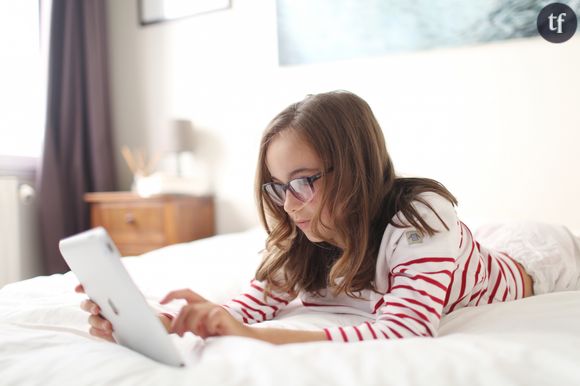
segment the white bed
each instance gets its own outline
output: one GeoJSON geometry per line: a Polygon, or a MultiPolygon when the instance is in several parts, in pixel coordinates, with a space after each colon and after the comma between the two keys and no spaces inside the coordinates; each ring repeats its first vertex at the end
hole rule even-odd
{"type": "MultiPolygon", "coordinates": [[[[0,383],[4,385],[75,385],[98,384],[133,385],[385,385],[580,385],[580,291],[558,293],[533,297],[513,302],[459,310],[444,318],[438,338],[417,338],[395,341],[365,342],[355,344],[317,343],[277,346],[242,338],[214,338],[204,342],[191,335],[178,340],[197,360],[196,365],[185,369],[178,369],[159,364],[125,348],[89,337],[86,315],[78,306],[83,297],[72,292],[77,280],[71,273],[47,277],[38,277],[8,285],[0,290],[0,383]]],[[[135,258],[124,259],[130,272],[149,300],[155,301],[172,289],[190,287],[213,301],[221,302],[238,293],[252,276],[264,238],[262,231],[254,230],[167,247],[135,258]]],[[[356,323],[356,317],[307,313],[291,306],[273,325],[313,329],[338,323],[356,323]]]]}

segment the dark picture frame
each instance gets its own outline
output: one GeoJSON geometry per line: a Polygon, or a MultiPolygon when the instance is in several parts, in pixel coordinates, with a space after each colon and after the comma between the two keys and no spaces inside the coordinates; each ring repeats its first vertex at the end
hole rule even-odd
{"type": "Polygon", "coordinates": [[[227,9],[231,7],[231,0],[138,0],[138,12],[139,22],[141,26],[155,24],[167,21],[176,20],[198,15],[227,9]]]}

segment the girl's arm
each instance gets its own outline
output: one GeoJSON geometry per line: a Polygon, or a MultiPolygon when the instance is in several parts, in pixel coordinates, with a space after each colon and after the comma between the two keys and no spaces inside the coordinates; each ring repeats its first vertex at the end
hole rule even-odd
{"type": "MultiPolygon", "coordinates": [[[[457,268],[456,258],[462,241],[460,224],[453,206],[446,200],[438,196],[429,202],[449,228],[445,228],[431,210],[423,206],[417,208],[422,218],[439,231],[432,236],[419,234],[414,228],[395,228],[389,236],[383,239],[383,243],[387,243],[384,254],[378,258],[384,260],[389,268],[384,271],[385,278],[389,285],[388,292],[374,305],[375,320],[358,326],[338,327],[325,329],[329,340],[340,342],[347,342],[378,339],[395,339],[418,336],[431,337],[436,336],[454,272],[457,268]]],[[[471,245],[472,254],[476,245],[471,245]]]]}
{"type": "Polygon", "coordinates": [[[166,303],[175,299],[185,299],[188,303],[168,325],[168,331],[182,336],[188,332],[192,332],[196,335],[205,338],[215,336],[241,336],[260,340],[275,344],[293,343],[326,340],[326,334],[321,331],[303,331],[253,327],[239,321],[223,307],[205,300],[189,290],[180,290],[169,293],[161,303],[166,303]]]}
{"type": "Polygon", "coordinates": [[[257,339],[274,344],[279,344],[298,343],[318,341],[324,341],[328,340],[327,335],[324,331],[307,331],[293,330],[270,328],[252,328],[248,336],[252,338],[257,339]]]}
{"type": "Polygon", "coordinates": [[[293,299],[287,294],[268,292],[266,297],[265,284],[253,279],[246,291],[239,296],[222,305],[211,303],[196,293],[188,289],[177,290],[169,293],[159,303],[164,304],[176,299],[186,300],[188,304],[183,307],[177,315],[162,314],[162,321],[168,330],[181,336],[189,331],[203,338],[214,336],[224,336],[228,335],[249,337],[275,343],[287,343],[312,340],[323,340],[324,332],[311,332],[295,331],[281,335],[276,331],[253,328],[248,325],[271,319],[293,299]],[[313,339],[317,336],[321,339],[313,339]]]}
{"type": "MultiPolygon", "coordinates": [[[[237,320],[245,324],[253,324],[274,318],[278,312],[287,306],[292,299],[289,295],[281,293],[270,293],[264,299],[265,283],[253,279],[243,293],[236,297],[221,305],[223,308],[237,320]]],[[[208,301],[193,291],[186,289],[173,291],[167,295],[165,299],[161,300],[161,304],[171,301],[167,298],[171,293],[171,300],[180,298],[185,300],[189,303],[200,303],[208,301]]],[[[177,313],[170,313],[152,304],[152,305],[160,315],[172,320],[177,316],[177,313]]]]}
{"type": "Polygon", "coordinates": [[[261,322],[275,318],[278,312],[287,306],[292,299],[288,294],[280,293],[269,293],[265,297],[265,283],[256,280],[252,280],[248,288],[242,294],[222,305],[233,317],[237,320],[246,324],[252,324],[261,322]]]}

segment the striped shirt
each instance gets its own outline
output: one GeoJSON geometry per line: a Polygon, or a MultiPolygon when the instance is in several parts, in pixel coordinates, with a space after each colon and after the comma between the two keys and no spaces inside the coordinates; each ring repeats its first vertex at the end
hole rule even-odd
{"type": "MultiPolygon", "coordinates": [[[[422,234],[411,226],[399,228],[389,224],[384,231],[377,259],[375,285],[378,293],[367,289],[359,293],[360,298],[353,298],[343,294],[336,295],[330,290],[323,290],[320,294],[300,293],[299,298],[304,307],[325,312],[361,315],[369,319],[360,325],[332,327],[324,329],[328,340],[344,342],[360,341],[370,339],[393,339],[418,336],[432,337],[437,335],[441,317],[463,307],[514,300],[523,297],[523,278],[515,263],[504,253],[485,248],[475,240],[469,228],[459,220],[452,204],[440,195],[431,192],[421,194],[450,229],[445,228],[432,210],[415,200],[412,204],[422,218],[438,232],[431,236],[422,234]]],[[[271,319],[292,300],[286,293],[272,293],[264,299],[265,283],[253,279],[246,292],[223,305],[237,319],[248,324],[260,322],[271,319]]],[[[398,223],[408,224],[400,211],[394,216],[398,223]]]]}

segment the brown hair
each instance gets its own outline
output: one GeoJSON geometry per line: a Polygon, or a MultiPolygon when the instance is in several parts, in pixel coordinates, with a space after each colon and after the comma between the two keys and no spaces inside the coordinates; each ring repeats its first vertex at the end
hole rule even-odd
{"type": "Polygon", "coordinates": [[[260,218],[268,234],[264,258],[256,273],[257,280],[266,280],[268,290],[274,289],[296,296],[299,291],[317,292],[330,286],[336,293],[344,292],[351,296],[365,289],[373,289],[377,255],[383,232],[388,223],[398,227],[406,226],[395,221],[392,217],[400,210],[409,223],[422,232],[433,235],[436,231],[420,217],[410,202],[419,201],[431,208],[418,194],[429,191],[436,192],[457,205],[456,199],[442,184],[430,179],[397,177],[386,147],[382,131],[369,105],[361,98],[350,92],[336,91],[308,96],[303,100],[287,107],[269,123],[262,138],[257,169],[255,190],[260,218]],[[311,220],[311,230],[324,241],[320,229],[330,227],[321,221],[321,213],[324,208],[331,214],[333,230],[344,244],[341,249],[331,245],[329,239],[322,243],[312,243],[296,227],[282,207],[275,205],[262,190],[262,185],[272,180],[265,161],[269,144],[280,132],[291,129],[310,145],[322,162],[322,172],[333,169],[328,178],[322,178],[316,194],[321,194],[322,205],[311,220]]]}

